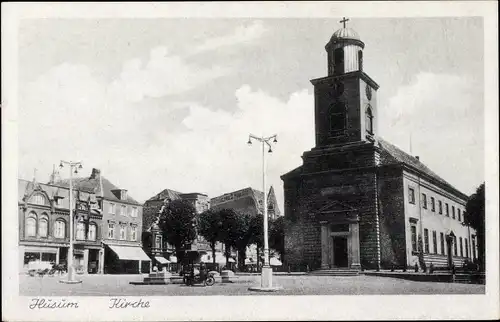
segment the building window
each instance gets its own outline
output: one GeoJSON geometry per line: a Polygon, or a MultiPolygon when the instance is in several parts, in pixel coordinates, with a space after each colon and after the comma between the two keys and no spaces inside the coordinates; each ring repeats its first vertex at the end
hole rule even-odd
{"type": "Polygon", "coordinates": [[[114,233],[115,225],[111,223],[109,223],[108,226],[108,238],[110,239],[114,239],[114,233]]]}
{"type": "Polygon", "coordinates": [[[79,240],[85,240],[85,225],[83,221],[81,221],[77,223],[77,227],[76,228],[77,230],[76,235],[76,239],[79,240]]]}
{"type": "Polygon", "coordinates": [[[422,207],[425,209],[427,209],[427,197],[425,193],[422,193],[422,207]]]}
{"type": "Polygon", "coordinates": [[[30,199],[29,203],[40,205],[47,205],[46,200],[46,199],[43,195],[39,194],[34,194],[30,199]]]}
{"type": "Polygon", "coordinates": [[[127,209],[126,205],[121,205],[121,215],[125,216],[127,215],[126,211],[127,209]]]}
{"type": "Polygon", "coordinates": [[[114,203],[110,203],[109,206],[109,213],[111,214],[115,214],[115,205],[114,203]]]}
{"type": "Polygon", "coordinates": [[[457,241],[455,236],[453,243],[454,247],[454,256],[457,256],[457,241]]]}
{"type": "Polygon", "coordinates": [[[431,211],[434,212],[435,212],[435,198],[433,197],[431,197],[431,211]]]}
{"type": "Polygon", "coordinates": [[[438,202],[438,208],[439,214],[442,214],[442,210],[443,210],[442,206],[442,202],[440,199],[438,202]]]}
{"type": "Polygon", "coordinates": [[[136,226],[132,226],[131,229],[131,239],[132,241],[136,241],[137,239],[137,228],[136,226]]]}
{"type": "Polygon", "coordinates": [[[33,212],[31,212],[26,220],[25,226],[26,236],[29,237],[36,237],[37,223],[37,217],[35,213],[33,212]]]}
{"type": "Polygon", "coordinates": [[[442,233],[440,233],[440,243],[441,251],[441,255],[445,255],[445,245],[444,234],[442,233]]]}
{"type": "Polygon", "coordinates": [[[373,115],[372,110],[370,106],[368,106],[366,110],[366,130],[369,134],[373,134],[373,115]]]}
{"type": "Polygon", "coordinates": [[[445,204],[446,216],[450,217],[449,216],[449,207],[448,203],[445,204]]]}
{"type": "Polygon", "coordinates": [[[54,236],[57,238],[65,238],[65,225],[66,227],[65,221],[61,220],[57,220],[54,225],[54,236]]]}
{"type": "Polygon", "coordinates": [[[429,233],[428,229],[424,229],[424,251],[425,253],[429,253],[429,233]]]}
{"type": "Polygon", "coordinates": [[[437,235],[436,231],[434,231],[432,232],[433,238],[433,253],[436,254],[437,254],[438,250],[437,249],[437,235]]]}
{"type": "Polygon", "coordinates": [[[457,208],[457,211],[458,221],[461,222],[461,210],[457,208]]]}
{"type": "Polygon", "coordinates": [[[469,239],[465,238],[465,257],[468,258],[469,258],[469,251],[468,240],[469,239]]]}
{"type": "Polygon", "coordinates": [[[334,73],[338,75],[344,73],[344,65],[343,67],[344,61],[344,52],[343,48],[338,48],[334,50],[334,73]]]}
{"type": "Polygon", "coordinates": [[[476,249],[475,236],[473,236],[471,237],[472,251],[472,259],[475,260],[476,258],[476,249]]]}
{"type": "Polygon", "coordinates": [[[408,187],[408,193],[409,203],[414,204],[415,204],[415,193],[414,188],[408,187]]]}
{"type": "Polygon", "coordinates": [[[97,236],[97,228],[96,224],[92,223],[89,226],[89,234],[88,239],[92,241],[95,241],[97,236]]]}
{"type": "Polygon", "coordinates": [[[138,215],[138,208],[136,207],[132,207],[131,214],[132,217],[137,217],[138,215]]]}
{"type": "Polygon", "coordinates": [[[125,240],[126,238],[126,229],[124,225],[121,225],[120,228],[120,240],[125,240]]]}
{"type": "Polygon", "coordinates": [[[411,236],[412,250],[413,252],[417,252],[417,239],[416,226],[412,225],[411,228],[411,236]]]}
{"type": "Polygon", "coordinates": [[[459,239],[459,240],[460,257],[463,257],[463,241],[461,236],[459,239]]]}
{"type": "Polygon", "coordinates": [[[155,240],[155,248],[160,249],[162,248],[162,239],[161,235],[156,235],[155,240]]]}
{"type": "Polygon", "coordinates": [[[48,218],[47,214],[42,214],[41,218],[40,219],[38,228],[39,236],[40,237],[48,237],[48,218]]]}
{"type": "Polygon", "coordinates": [[[452,219],[455,219],[455,208],[456,207],[452,206],[452,219]]]}

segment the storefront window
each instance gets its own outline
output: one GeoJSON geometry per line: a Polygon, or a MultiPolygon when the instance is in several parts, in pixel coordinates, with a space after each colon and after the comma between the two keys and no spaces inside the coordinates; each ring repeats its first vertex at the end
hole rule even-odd
{"type": "Polygon", "coordinates": [[[28,265],[30,263],[28,262],[36,261],[40,260],[40,253],[30,252],[25,252],[24,255],[24,265],[28,265]]]}
{"type": "Polygon", "coordinates": [[[51,262],[55,263],[56,259],[56,254],[54,253],[42,253],[42,257],[41,260],[47,262],[51,262]]]}

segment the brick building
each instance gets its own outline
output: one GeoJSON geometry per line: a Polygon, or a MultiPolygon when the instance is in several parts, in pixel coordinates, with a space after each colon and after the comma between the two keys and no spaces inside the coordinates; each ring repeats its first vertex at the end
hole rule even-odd
{"type": "MultiPolygon", "coordinates": [[[[69,244],[69,188],[53,184],[44,184],[37,182],[18,179],[18,188],[19,230],[19,244],[20,266],[24,271],[30,268],[30,262],[40,261],[48,263],[67,264],[69,244]]],[[[103,273],[103,250],[101,242],[102,232],[102,214],[94,194],[90,189],[73,189],[74,221],[74,241],[73,262],[78,272],[85,273],[103,273]]]]}
{"type": "MultiPolygon", "coordinates": [[[[173,246],[167,243],[158,225],[159,216],[165,207],[170,201],[177,200],[184,200],[189,202],[195,209],[198,215],[210,208],[210,200],[206,194],[198,193],[182,193],[169,189],[165,189],[149,199],[144,203],[143,216],[143,233],[146,240],[144,242],[144,251],[153,259],[153,264],[158,265],[172,263],[177,263],[177,259],[175,255],[175,250],[173,246]]],[[[200,236],[196,239],[190,249],[199,251],[201,255],[205,254],[209,254],[211,250],[208,243],[200,236]]],[[[220,250],[221,244],[215,247],[220,250]]]]}
{"type": "MultiPolygon", "coordinates": [[[[221,195],[222,196],[215,197],[210,200],[211,208],[216,210],[221,209],[232,209],[240,213],[243,213],[251,215],[263,214],[263,204],[264,192],[249,187],[243,189],[221,195]]],[[[281,213],[278,205],[273,186],[271,186],[267,195],[268,216],[269,220],[274,220],[279,217],[281,213]]],[[[258,263],[258,257],[264,256],[262,252],[258,255],[258,252],[255,245],[251,245],[247,247],[246,255],[247,263],[258,263]]],[[[271,249],[271,255],[274,255],[273,251],[271,249]]]]}
{"type": "Polygon", "coordinates": [[[409,155],[390,143],[377,136],[377,92],[379,85],[363,71],[363,54],[364,44],[354,30],[344,27],[335,32],[326,46],[328,71],[328,76],[312,80],[315,98],[315,147],[303,154],[303,165],[283,175],[285,204],[285,261],[290,264],[308,265],[313,269],[336,267],[346,267],[352,269],[402,267],[414,265],[421,249],[426,263],[443,266],[461,263],[467,259],[476,258],[476,242],[474,230],[464,225],[464,211],[467,197],[428,168],[418,158],[409,155]],[[423,244],[419,248],[419,236],[423,244]]]}
{"type": "MultiPolygon", "coordinates": [[[[102,223],[100,231],[100,237],[102,241],[102,247],[101,262],[104,264],[102,272],[111,274],[122,273],[137,273],[149,271],[150,258],[143,252],[141,243],[142,223],[142,205],[131,197],[125,189],[119,188],[103,177],[98,169],[93,169],[91,175],[88,177],[73,179],[73,186],[79,189],[93,192],[97,201],[98,207],[102,212],[102,223]]],[[[69,180],[60,180],[56,184],[65,186],[69,185],[69,180]]]]}
{"type": "MultiPolygon", "coordinates": [[[[228,208],[233,209],[241,213],[246,213],[251,215],[262,214],[263,212],[263,204],[264,192],[248,187],[240,190],[224,194],[220,196],[212,198],[210,201],[212,209],[219,209],[228,208]]],[[[281,215],[280,209],[279,209],[273,187],[271,186],[267,196],[268,214],[270,220],[274,220],[281,215]]]]}

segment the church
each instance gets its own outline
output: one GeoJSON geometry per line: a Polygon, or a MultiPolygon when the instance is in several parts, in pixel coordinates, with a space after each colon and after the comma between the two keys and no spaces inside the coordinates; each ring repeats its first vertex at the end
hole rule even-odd
{"type": "Polygon", "coordinates": [[[477,243],[474,230],[464,224],[465,208],[468,197],[436,174],[419,160],[419,156],[412,156],[378,136],[378,116],[377,95],[379,84],[363,71],[363,50],[365,45],[356,32],[346,26],[347,19],[343,18],[343,28],[335,31],[325,47],[327,54],[327,76],[311,80],[314,87],[315,146],[302,154],[303,165],[281,176],[284,183],[285,213],[285,265],[308,265],[311,270],[340,268],[353,270],[372,269],[405,268],[420,264],[448,267],[475,260],[477,243]]]}

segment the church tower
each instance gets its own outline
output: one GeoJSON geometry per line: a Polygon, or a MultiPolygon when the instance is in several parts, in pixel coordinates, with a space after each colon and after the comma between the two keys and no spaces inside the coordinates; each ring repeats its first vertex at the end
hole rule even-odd
{"type": "Polygon", "coordinates": [[[355,143],[374,142],[377,129],[377,119],[376,92],[379,88],[378,84],[363,71],[363,50],[365,46],[358,35],[353,29],[346,27],[347,19],[341,21],[343,27],[334,32],[330,40],[325,47],[327,54],[327,66],[328,76],[310,81],[315,87],[315,135],[317,148],[355,143]]]}

